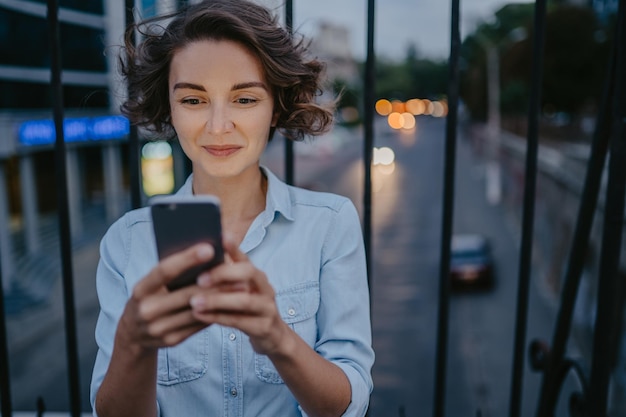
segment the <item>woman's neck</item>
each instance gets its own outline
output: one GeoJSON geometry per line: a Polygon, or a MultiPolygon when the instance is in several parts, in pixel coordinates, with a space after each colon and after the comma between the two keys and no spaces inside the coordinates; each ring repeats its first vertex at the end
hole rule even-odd
{"type": "Polygon", "coordinates": [[[222,223],[224,230],[234,235],[241,241],[253,220],[265,209],[267,186],[267,178],[258,167],[235,178],[209,178],[194,174],[193,183],[194,194],[212,194],[217,196],[221,203],[222,223]]]}

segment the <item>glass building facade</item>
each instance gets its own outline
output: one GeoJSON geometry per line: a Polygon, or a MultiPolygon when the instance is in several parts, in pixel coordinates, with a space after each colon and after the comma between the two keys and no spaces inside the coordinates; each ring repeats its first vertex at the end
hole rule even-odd
{"type": "MultiPolygon", "coordinates": [[[[52,108],[49,81],[50,58],[49,29],[45,13],[47,6],[45,0],[26,0],[18,1],[0,0],[0,109],[23,110],[52,108]]],[[[106,83],[107,64],[104,52],[105,33],[102,0],[60,0],[60,8],[68,15],[68,19],[61,19],[60,34],[63,47],[61,59],[63,70],[72,72],[64,75],[64,107],[69,108],[107,108],[109,104],[108,91],[106,83]]]]}

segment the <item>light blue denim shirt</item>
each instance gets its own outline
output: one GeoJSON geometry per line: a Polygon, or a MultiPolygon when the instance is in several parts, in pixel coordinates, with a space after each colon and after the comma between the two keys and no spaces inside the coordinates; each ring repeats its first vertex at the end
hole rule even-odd
{"type": "MultiPolygon", "coordinates": [[[[352,400],[344,416],[361,416],[365,414],[372,389],[371,369],[374,359],[371,338],[368,291],[362,233],[357,212],[350,200],[336,195],[305,190],[284,184],[267,169],[263,168],[268,178],[268,187],[265,210],[254,220],[240,246],[258,268],[265,272],[276,292],[276,303],[282,318],[319,354],[342,369],[350,380],[352,400]]],[[[229,416],[302,416],[303,412],[268,358],[255,353],[246,335],[235,329],[214,325],[194,335],[176,347],[160,349],[158,359],[157,398],[160,415],[166,417],[229,416]]],[[[106,373],[113,347],[115,329],[133,287],[158,262],[149,209],[142,208],[129,212],[111,226],[101,242],[101,257],[97,272],[97,288],[101,309],[95,332],[96,341],[99,348],[91,381],[91,402],[93,407],[96,393],[106,373]]],[[[191,176],[176,194],[191,195],[191,176]]]]}

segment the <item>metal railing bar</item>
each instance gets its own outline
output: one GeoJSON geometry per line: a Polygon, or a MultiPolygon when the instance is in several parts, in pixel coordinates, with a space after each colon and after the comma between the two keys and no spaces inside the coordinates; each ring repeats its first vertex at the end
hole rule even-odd
{"type": "Polygon", "coordinates": [[[598,200],[603,171],[605,164],[611,128],[611,102],[615,81],[615,58],[617,44],[615,42],[609,64],[591,147],[587,170],[580,201],[580,205],[562,291],[560,299],[560,306],[557,316],[556,324],[541,387],[537,417],[547,417],[553,415],[561,385],[557,381],[559,370],[563,365],[567,341],[570,334],[574,308],[588,249],[590,235],[598,200]]]}
{"type": "Polygon", "coordinates": [[[534,33],[533,60],[531,76],[531,90],[528,119],[527,151],[525,165],[524,196],[519,268],[515,333],[510,406],[510,417],[516,417],[520,415],[523,381],[527,320],[531,267],[535,196],[537,172],[538,138],[540,105],[543,73],[546,12],[547,7],[546,0],[537,0],[535,4],[534,17],[534,33]]]}
{"type": "Polygon", "coordinates": [[[6,317],[4,303],[4,294],[2,269],[0,264],[0,412],[3,417],[11,417],[11,410],[12,406],[11,401],[10,376],[7,333],[6,324],[6,317]]]}
{"type": "Polygon", "coordinates": [[[626,43],[626,27],[625,22],[626,0],[620,0],[618,8],[618,18],[615,42],[617,43],[616,74],[623,74],[616,79],[613,112],[613,126],[610,144],[609,175],[606,191],[606,204],[604,213],[603,236],[600,263],[596,314],[589,396],[589,414],[593,416],[607,416],[607,408],[609,381],[619,334],[617,327],[618,316],[622,314],[620,310],[620,285],[619,268],[623,229],[626,182],[626,122],[626,83],[623,76],[626,72],[626,52],[623,47],[626,43]]]}
{"type": "Polygon", "coordinates": [[[376,59],[374,45],[375,23],[375,0],[367,0],[367,19],[366,58],[364,72],[364,84],[363,88],[364,94],[363,104],[364,124],[364,135],[363,162],[364,166],[363,219],[363,230],[368,286],[371,292],[372,286],[371,268],[372,200],[372,192],[371,169],[373,156],[374,136],[375,78],[375,65],[376,59]]]}
{"type": "Polygon", "coordinates": [[[459,66],[461,42],[460,31],[460,0],[451,0],[451,38],[449,62],[448,91],[449,110],[446,120],[446,138],[445,142],[443,206],[440,254],[438,320],[437,335],[435,388],[433,413],[434,417],[443,417],[445,413],[445,399],[449,321],[449,311],[450,285],[449,281],[451,241],[454,211],[455,174],[458,110],[460,82],[460,70],[459,66]]]}
{"type": "MultiPolygon", "coordinates": [[[[284,138],[285,144],[284,150],[285,152],[284,156],[285,160],[285,182],[290,185],[294,185],[294,144],[292,139],[286,137],[284,138]]],[[[291,36],[293,33],[293,0],[286,0],[285,5],[285,22],[287,31],[291,36]]]]}
{"type": "Polygon", "coordinates": [[[63,94],[61,78],[62,71],[58,13],[58,0],[48,0],[48,16],[51,58],[51,81],[56,139],[55,144],[55,165],[57,188],[57,208],[59,225],[63,283],[63,287],[66,339],[66,348],[68,372],[70,409],[73,417],[80,417],[80,389],[75,307],[74,294],[72,256],[67,177],[66,155],[63,126],[63,94]]]}
{"type": "MultiPolygon", "coordinates": [[[[131,207],[134,209],[138,208],[142,206],[141,175],[140,168],[141,164],[140,153],[140,147],[138,129],[136,125],[131,123],[129,133],[128,143],[129,149],[129,177],[130,187],[131,207]]],[[[134,0],[125,0],[125,23],[127,28],[135,23],[134,14],[134,9],[135,5],[134,0]]],[[[134,31],[131,35],[131,39],[134,45],[136,41],[136,34],[134,31]]],[[[128,92],[129,96],[131,94],[129,90],[128,92]]]]}

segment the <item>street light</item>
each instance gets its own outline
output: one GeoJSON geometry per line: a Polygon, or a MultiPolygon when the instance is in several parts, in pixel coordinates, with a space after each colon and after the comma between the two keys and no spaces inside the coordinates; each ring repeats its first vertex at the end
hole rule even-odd
{"type": "Polygon", "coordinates": [[[527,37],[526,30],[521,26],[510,31],[502,40],[495,42],[479,32],[476,33],[475,38],[480,46],[484,49],[486,56],[486,64],[488,108],[487,132],[488,154],[486,166],[486,199],[490,204],[495,205],[500,203],[502,195],[502,189],[501,170],[499,158],[501,127],[500,98],[500,58],[499,50],[505,43],[512,42],[519,42],[527,37]]]}

